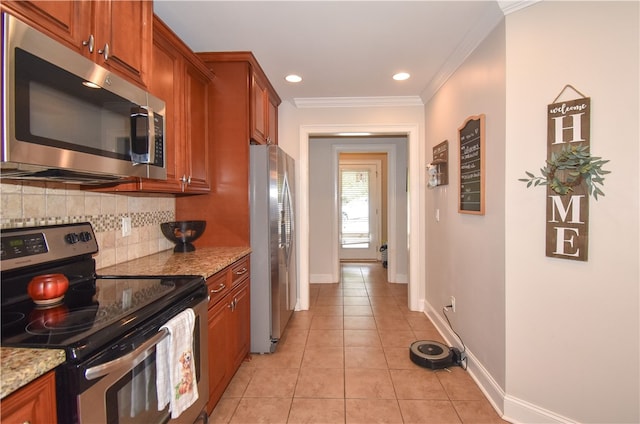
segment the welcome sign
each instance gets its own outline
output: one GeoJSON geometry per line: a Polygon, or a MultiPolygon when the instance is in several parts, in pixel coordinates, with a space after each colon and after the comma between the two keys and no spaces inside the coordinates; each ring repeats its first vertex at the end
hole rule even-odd
{"type": "MultiPolygon", "coordinates": [[[[588,234],[589,200],[588,188],[585,182],[580,180],[573,186],[571,191],[564,195],[560,195],[547,186],[546,229],[546,256],[572,260],[587,261],[588,255],[588,234]]],[[[590,146],[590,97],[550,104],[547,110],[547,157],[549,161],[563,149],[570,145],[590,146]]],[[[554,176],[566,182],[568,175],[566,170],[556,170],[554,176]]]]}

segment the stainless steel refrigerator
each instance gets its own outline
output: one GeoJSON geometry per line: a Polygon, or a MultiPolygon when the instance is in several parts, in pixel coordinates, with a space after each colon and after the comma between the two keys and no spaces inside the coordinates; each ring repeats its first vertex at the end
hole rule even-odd
{"type": "Polygon", "coordinates": [[[257,353],[267,353],[274,352],[295,307],[297,296],[296,259],[295,255],[294,188],[294,160],[276,145],[250,145],[250,160],[251,256],[251,351],[257,353]]]}

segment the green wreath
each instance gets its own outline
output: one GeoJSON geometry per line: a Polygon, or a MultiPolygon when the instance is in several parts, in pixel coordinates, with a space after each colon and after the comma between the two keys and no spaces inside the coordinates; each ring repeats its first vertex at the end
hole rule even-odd
{"type": "Polygon", "coordinates": [[[604,193],[600,188],[603,184],[604,180],[603,175],[610,173],[610,171],[603,170],[602,166],[610,161],[597,157],[591,156],[589,152],[589,146],[577,145],[564,145],[558,153],[552,152],[550,159],[546,161],[547,166],[540,169],[542,176],[536,176],[528,171],[524,171],[529,178],[521,178],[519,181],[527,182],[527,187],[542,185],[548,185],[552,190],[560,195],[565,195],[573,191],[573,188],[579,185],[584,181],[587,186],[589,195],[592,195],[597,200],[599,195],[604,197],[604,193]],[[562,180],[560,176],[556,175],[556,171],[564,171],[565,180],[562,180]]]}

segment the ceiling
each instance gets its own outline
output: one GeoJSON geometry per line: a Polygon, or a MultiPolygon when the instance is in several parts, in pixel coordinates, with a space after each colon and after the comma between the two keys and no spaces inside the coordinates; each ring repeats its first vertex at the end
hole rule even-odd
{"type": "Polygon", "coordinates": [[[177,1],[155,0],[154,11],[193,51],[252,51],[272,84],[282,99],[301,104],[306,100],[328,98],[414,97],[419,101],[428,99],[505,15],[497,1],[216,1],[177,1]],[[296,84],[289,83],[283,78],[291,72],[303,76],[303,81],[296,84]],[[393,81],[392,75],[401,71],[411,73],[411,78],[405,81],[393,81]]]}

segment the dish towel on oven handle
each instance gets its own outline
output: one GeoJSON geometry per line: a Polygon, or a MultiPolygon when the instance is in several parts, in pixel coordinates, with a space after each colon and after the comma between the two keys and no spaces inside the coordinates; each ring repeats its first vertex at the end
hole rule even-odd
{"type": "Polygon", "coordinates": [[[177,315],[162,326],[160,330],[168,331],[168,336],[161,340],[156,347],[156,382],[158,402],[158,410],[162,410],[169,404],[172,419],[176,418],[198,399],[198,393],[194,360],[193,355],[193,332],[195,320],[194,310],[188,308],[177,315]]]}

